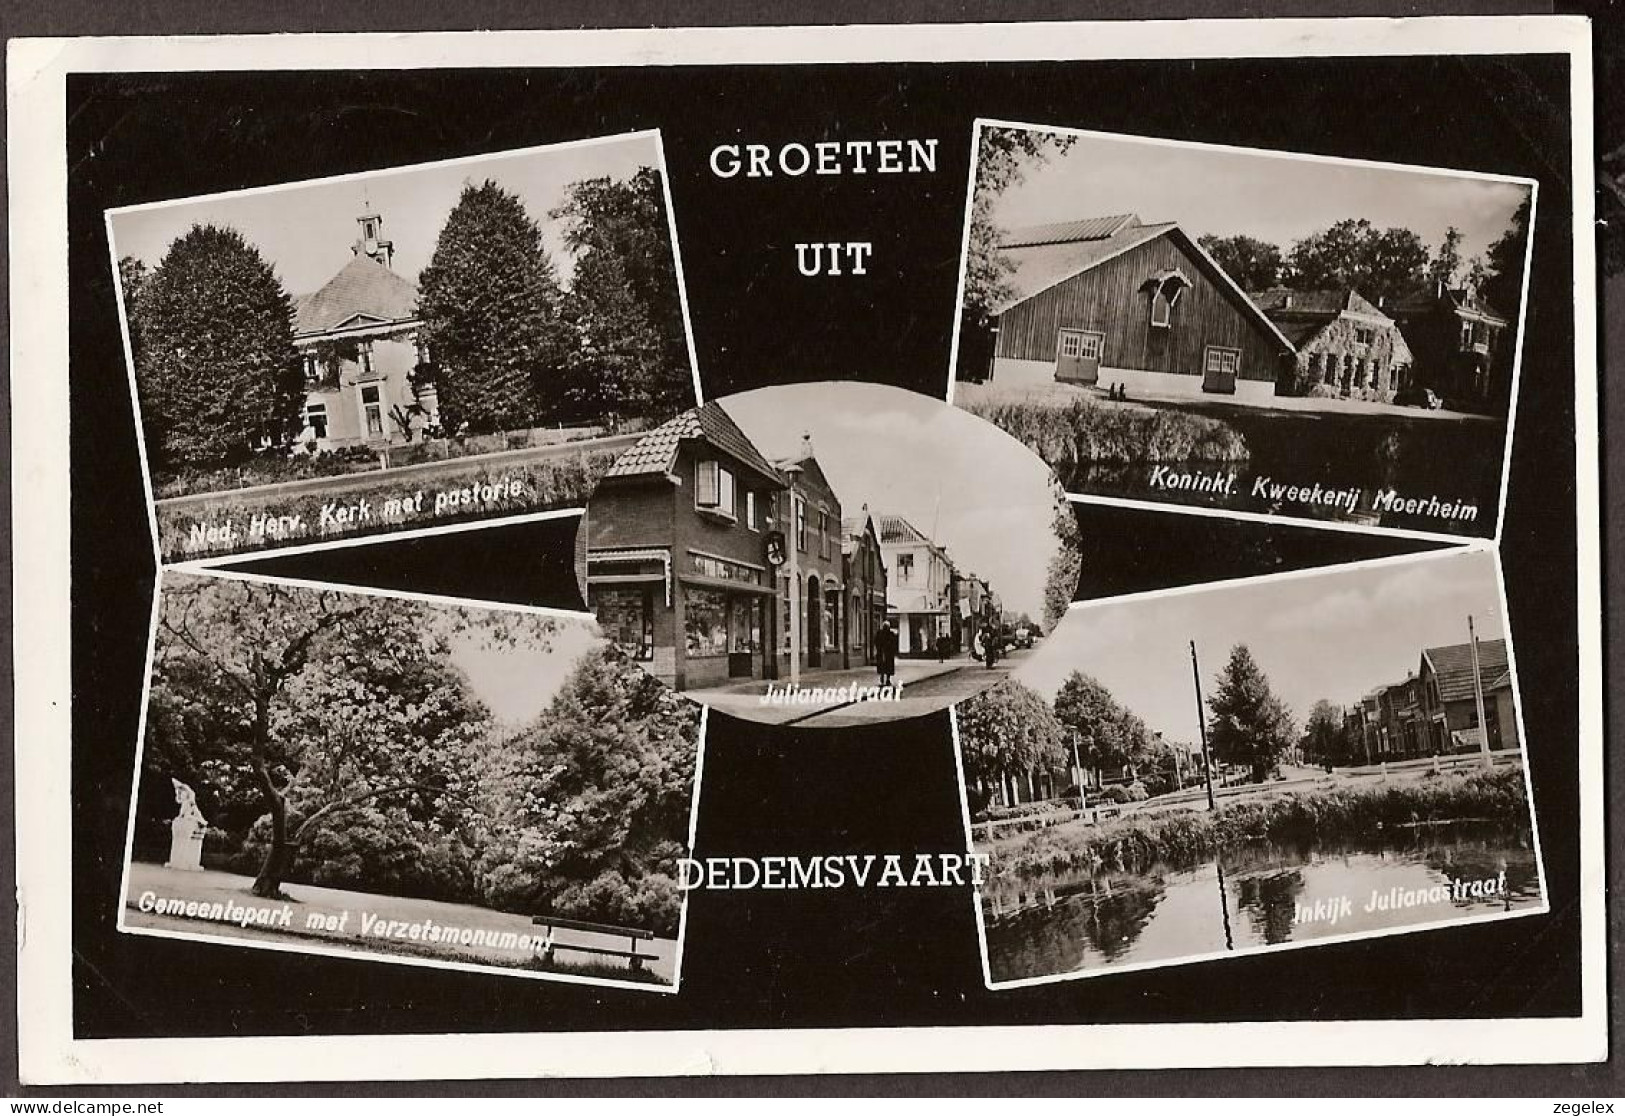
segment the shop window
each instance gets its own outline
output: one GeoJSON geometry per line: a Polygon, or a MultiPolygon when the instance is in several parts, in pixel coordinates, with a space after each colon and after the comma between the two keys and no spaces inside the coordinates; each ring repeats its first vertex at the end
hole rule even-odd
{"type": "Polygon", "coordinates": [[[727,598],[723,593],[689,587],[684,589],[685,645],[687,655],[693,658],[724,656],[728,650],[728,631],[727,598]]]}
{"type": "Polygon", "coordinates": [[[730,653],[753,653],[759,648],[761,641],[759,622],[760,609],[753,600],[736,597],[730,602],[729,613],[728,645],[730,653]]]}
{"type": "Polygon", "coordinates": [[[614,586],[593,588],[593,603],[599,624],[608,639],[628,657],[638,661],[652,661],[654,651],[653,590],[647,587],[614,586]]]}

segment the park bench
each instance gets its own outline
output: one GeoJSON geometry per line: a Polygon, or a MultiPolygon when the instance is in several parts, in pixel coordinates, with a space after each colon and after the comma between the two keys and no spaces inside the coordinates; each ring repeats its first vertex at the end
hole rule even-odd
{"type": "Polygon", "coordinates": [[[638,952],[639,941],[652,941],[655,935],[652,931],[557,917],[546,915],[537,915],[532,918],[533,925],[546,927],[545,939],[535,949],[535,956],[546,963],[551,961],[556,950],[564,950],[596,955],[627,958],[630,971],[640,972],[645,961],[653,960],[655,956],[652,952],[638,952]],[[628,938],[630,949],[619,949],[554,941],[555,929],[581,931],[628,938]]]}

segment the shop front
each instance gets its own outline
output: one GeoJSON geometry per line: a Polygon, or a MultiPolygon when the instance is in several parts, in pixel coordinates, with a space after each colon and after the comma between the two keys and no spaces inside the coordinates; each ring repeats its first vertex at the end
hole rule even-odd
{"type": "Polygon", "coordinates": [[[678,575],[679,599],[683,630],[682,653],[682,688],[696,688],[749,679],[763,680],[773,676],[765,633],[773,631],[772,593],[764,567],[691,550],[688,569],[678,575]]]}

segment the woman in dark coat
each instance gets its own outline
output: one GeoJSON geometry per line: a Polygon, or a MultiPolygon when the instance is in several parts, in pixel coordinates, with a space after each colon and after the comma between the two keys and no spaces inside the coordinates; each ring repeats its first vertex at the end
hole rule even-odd
{"type": "Polygon", "coordinates": [[[888,618],[882,625],[873,638],[876,665],[881,685],[890,685],[896,670],[896,655],[898,644],[898,637],[888,618]]]}

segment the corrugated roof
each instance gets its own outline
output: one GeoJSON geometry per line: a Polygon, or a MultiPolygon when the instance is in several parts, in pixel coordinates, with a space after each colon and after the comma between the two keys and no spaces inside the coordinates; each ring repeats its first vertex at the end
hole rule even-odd
{"type": "Polygon", "coordinates": [[[993,311],[998,313],[1064,280],[1086,271],[1104,261],[1177,227],[1173,222],[1145,225],[1136,220],[1108,237],[1012,247],[1001,250],[1001,256],[1014,267],[1005,280],[1013,295],[993,311]]]}
{"type": "Polygon", "coordinates": [[[619,457],[605,474],[607,478],[653,475],[672,476],[679,446],[684,440],[699,439],[728,454],[745,466],[780,485],[785,481],[719,404],[712,402],[685,412],[647,434],[619,457]]]}
{"type": "MultiPolygon", "coordinates": [[[[1472,666],[1472,648],[1470,643],[1425,649],[1424,656],[1431,665],[1437,681],[1441,701],[1472,700],[1475,695],[1472,666]]],[[[1480,674],[1486,691],[1496,688],[1496,681],[1509,670],[1505,639],[1479,641],[1478,648],[1480,674]]]]}
{"type": "Polygon", "coordinates": [[[1137,218],[1133,213],[1029,226],[1009,231],[1000,238],[999,248],[1010,248],[1035,246],[1106,239],[1122,231],[1126,226],[1138,224],[1137,218]]]}
{"type": "Polygon", "coordinates": [[[418,289],[412,282],[367,255],[357,255],[318,291],[295,299],[295,334],[301,336],[330,331],[360,314],[386,322],[407,321],[416,318],[418,289]]]}

